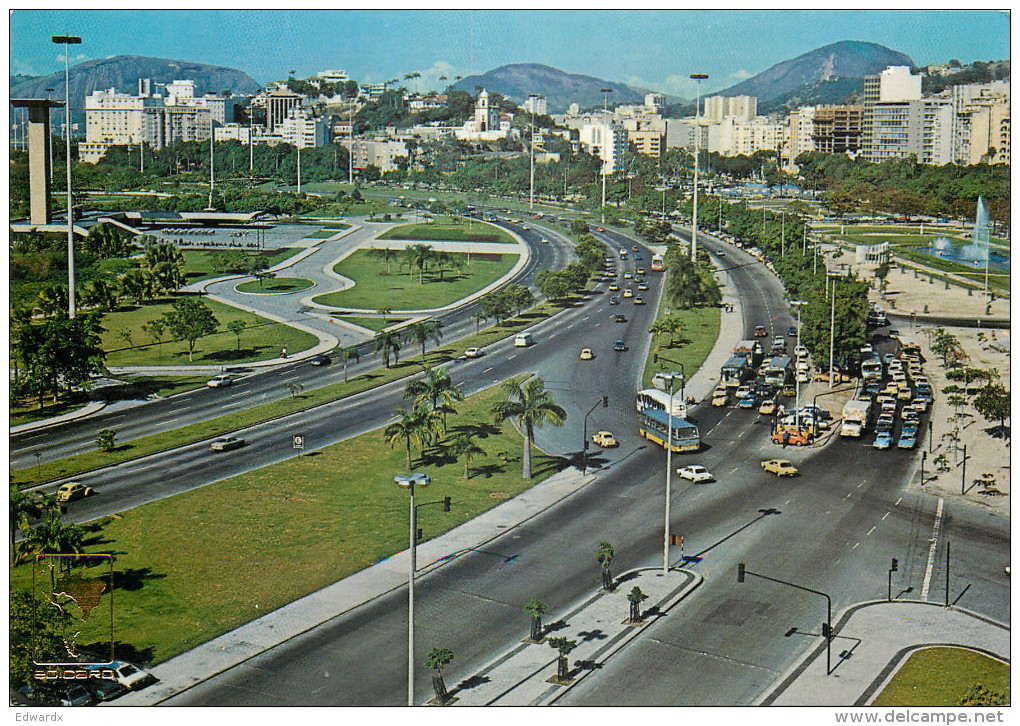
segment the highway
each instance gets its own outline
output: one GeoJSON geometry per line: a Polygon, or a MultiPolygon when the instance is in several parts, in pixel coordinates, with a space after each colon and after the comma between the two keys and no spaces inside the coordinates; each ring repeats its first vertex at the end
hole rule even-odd
{"type": "MultiPolygon", "coordinates": [[[[204,388],[47,427],[10,436],[10,467],[19,469],[93,450],[96,432],[105,428],[114,429],[121,443],[250,408],[254,404],[270,403],[292,395],[287,385],[300,384],[306,390],[343,381],[343,364],[335,360],[330,367],[314,367],[307,360],[252,374],[241,374],[230,387],[219,389],[204,388]]],[[[511,280],[530,287],[538,295],[535,277],[543,269],[561,269],[576,259],[572,246],[563,236],[548,234],[549,244],[542,244],[543,232],[524,229],[519,223],[503,222],[499,224],[523,238],[531,251],[530,261],[511,280]]],[[[479,303],[474,301],[434,316],[442,323],[442,344],[446,345],[475,332],[476,324],[470,318],[479,308],[479,303]]],[[[348,378],[378,368],[381,363],[370,342],[359,346],[360,361],[348,363],[348,378]]],[[[404,356],[416,354],[414,343],[403,345],[404,356]]],[[[245,371],[244,366],[234,366],[231,370],[245,371]]]]}
{"type": "MultiPolygon", "coordinates": [[[[707,445],[699,455],[678,458],[678,465],[694,460],[714,471],[719,481],[703,485],[673,484],[671,531],[684,534],[687,553],[702,557],[689,566],[706,577],[704,586],[562,701],[574,705],[747,705],[811,644],[825,614],[824,599],[753,578],[738,586],[735,576],[737,561],[745,561],[750,570],[831,593],[835,612],[853,602],[884,597],[890,557],[901,560],[894,593],[918,598],[925,582],[940,584],[944,538],[931,545],[937,500],[923,493],[909,493],[903,483],[913,468],[914,452],[873,450],[868,439],[838,439],[823,450],[785,452],[801,469],[801,477],[781,480],[762,472],[758,462],[777,453],[767,441],[768,423],[754,411],[698,407],[694,413],[707,445]]],[[[611,404],[589,430],[609,421],[623,444],[592,485],[487,546],[489,550],[517,557],[510,563],[481,555],[467,555],[423,577],[416,588],[419,658],[434,644],[454,650],[456,663],[447,669],[447,683],[454,686],[528,633],[521,607],[534,595],[548,604],[550,621],[598,587],[595,545],[604,538],[616,546],[615,572],[661,562],[664,451],[643,446],[635,435],[632,395],[637,381],[639,356],[613,358],[595,373],[582,370],[576,356],[580,346],[612,338],[589,329],[573,334],[571,346],[534,348],[528,362],[556,388],[559,401],[579,412],[608,390],[611,404]]],[[[394,592],[310,631],[170,700],[167,705],[399,705],[405,700],[406,593],[394,592]]],[[[1009,621],[1009,583],[1001,568],[1009,553],[1009,520],[946,503],[940,530],[953,540],[954,563],[949,592],[960,605],[1009,621]]],[[[759,321],[781,330],[789,324],[777,280],[758,264],[733,269],[734,282],[741,291],[747,335],[759,321]]],[[[579,448],[575,421],[570,429],[542,428],[538,439],[550,452],[571,454],[579,448]]],[[[422,702],[430,696],[424,672],[415,694],[422,702]]],[[[928,600],[941,598],[939,587],[928,587],[928,600]]],[[[728,260],[748,260],[727,247],[728,260]]]]}

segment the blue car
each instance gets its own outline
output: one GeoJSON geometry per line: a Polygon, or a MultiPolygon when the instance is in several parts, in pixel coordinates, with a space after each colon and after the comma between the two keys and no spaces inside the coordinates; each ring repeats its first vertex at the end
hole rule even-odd
{"type": "Polygon", "coordinates": [[[881,431],[876,436],[873,446],[877,449],[890,449],[892,442],[892,438],[890,433],[885,431],[881,431]]]}
{"type": "Polygon", "coordinates": [[[909,430],[901,431],[897,444],[898,449],[912,449],[916,444],[916,431],[907,429],[909,430]]]}
{"type": "Polygon", "coordinates": [[[745,397],[740,400],[738,405],[740,408],[751,409],[755,408],[755,396],[751,395],[745,397]]]}

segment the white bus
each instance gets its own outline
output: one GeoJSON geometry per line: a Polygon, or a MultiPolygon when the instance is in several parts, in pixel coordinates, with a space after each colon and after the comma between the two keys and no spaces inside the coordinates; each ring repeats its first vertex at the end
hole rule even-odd
{"type": "MultiPolygon", "coordinates": [[[[666,414],[671,396],[668,392],[656,389],[645,389],[636,394],[636,408],[639,413],[648,409],[659,410],[666,414]]],[[[674,391],[672,405],[672,416],[685,419],[687,414],[687,406],[680,391],[674,391]]]]}
{"type": "Polygon", "coordinates": [[[657,254],[653,254],[651,259],[650,266],[650,271],[664,271],[664,259],[662,255],[657,254]]]}

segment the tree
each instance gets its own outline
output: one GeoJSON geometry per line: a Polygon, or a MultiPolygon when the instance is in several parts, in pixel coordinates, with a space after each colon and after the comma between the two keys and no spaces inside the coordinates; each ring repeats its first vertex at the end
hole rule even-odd
{"type": "Polygon", "coordinates": [[[13,557],[17,529],[24,531],[29,527],[30,518],[41,516],[42,510],[38,495],[24,491],[15,485],[11,485],[9,491],[9,518],[12,554],[13,557]]]}
{"type": "Polygon", "coordinates": [[[888,262],[883,262],[874,270],[874,276],[880,281],[880,291],[884,293],[887,285],[887,278],[890,268],[888,262]]]}
{"type": "Polygon", "coordinates": [[[570,229],[571,233],[580,237],[581,235],[590,234],[590,229],[588,223],[582,219],[576,219],[571,222],[570,229]]]}
{"type": "Polygon", "coordinates": [[[386,276],[390,275],[391,269],[391,263],[398,258],[398,254],[396,250],[386,247],[374,248],[369,251],[370,255],[380,258],[386,266],[386,276]]]}
{"type": "Polygon", "coordinates": [[[423,361],[425,358],[425,347],[427,342],[431,340],[438,345],[442,338],[442,325],[439,320],[431,319],[419,321],[407,326],[407,330],[411,338],[421,347],[423,361]]]}
{"type": "Polygon", "coordinates": [[[537,643],[542,642],[543,638],[542,616],[547,610],[546,605],[536,597],[532,597],[524,606],[523,611],[532,617],[530,640],[537,643]]]}
{"type": "Polygon", "coordinates": [[[110,452],[114,450],[116,446],[115,442],[116,436],[116,432],[112,429],[103,429],[97,433],[95,441],[97,448],[104,452],[110,452]]]}
{"type": "Polygon", "coordinates": [[[492,409],[496,425],[500,425],[508,419],[512,419],[524,435],[523,478],[528,479],[532,478],[531,457],[531,445],[534,438],[534,428],[548,422],[562,427],[567,415],[565,409],[556,404],[550,393],[545,390],[543,378],[535,377],[522,383],[512,380],[503,383],[503,391],[508,400],[496,404],[492,409]]]}
{"type": "Polygon", "coordinates": [[[476,334],[480,332],[480,324],[488,319],[484,311],[478,310],[469,317],[476,322],[476,334]]]}
{"type": "Polygon", "coordinates": [[[472,457],[476,455],[484,455],[486,452],[475,441],[475,436],[466,432],[460,434],[452,439],[447,446],[447,451],[459,459],[462,455],[465,459],[465,470],[464,477],[466,481],[470,478],[470,467],[472,457]]]}
{"type": "Polygon", "coordinates": [[[237,350],[240,351],[239,342],[240,334],[246,329],[247,325],[243,319],[238,318],[228,322],[225,326],[229,331],[235,334],[236,340],[237,350]]]}
{"type": "Polygon", "coordinates": [[[184,267],[185,261],[183,253],[172,242],[158,242],[146,246],[142,265],[144,270],[149,273],[154,287],[158,293],[165,293],[174,292],[185,283],[184,267]]]}
{"type": "Polygon", "coordinates": [[[384,359],[384,367],[389,368],[389,363],[390,355],[392,352],[394,359],[394,363],[398,362],[401,342],[401,336],[398,331],[386,330],[381,330],[375,337],[375,351],[381,353],[384,359]]]}
{"type": "Polygon", "coordinates": [[[198,339],[216,332],[219,323],[205,302],[199,298],[189,296],[180,298],[174,301],[171,310],[163,314],[162,318],[167,328],[176,339],[186,341],[188,345],[189,362],[193,361],[193,350],[198,339]]]}
{"type": "Polygon", "coordinates": [[[84,550],[85,529],[77,524],[64,524],[59,517],[59,509],[51,506],[46,513],[46,517],[43,522],[29,530],[20,544],[18,562],[22,563],[32,560],[37,554],[81,554],[84,550]]]}
{"type": "Polygon", "coordinates": [[[596,560],[601,568],[603,590],[608,591],[613,591],[613,580],[610,567],[615,554],[613,546],[608,541],[601,541],[598,545],[596,555],[596,560]]]}
{"type": "Polygon", "coordinates": [[[103,371],[105,356],[99,335],[100,321],[98,314],[88,313],[70,319],[64,316],[47,320],[40,325],[32,326],[38,334],[37,344],[28,352],[31,357],[26,362],[33,376],[38,378],[40,396],[47,387],[56,396],[60,387],[69,392],[78,387],[88,386],[92,375],[103,371]]]}
{"type": "Polygon", "coordinates": [[[650,597],[641,591],[640,587],[634,586],[630,593],[628,593],[627,598],[630,604],[629,621],[635,623],[640,622],[641,618],[640,607],[640,603],[650,597]]]}
{"type": "Polygon", "coordinates": [[[67,314],[69,307],[67,288],[62,285],[49,285],[40,290],[36,298],[35,307],[44,317],[58,316],[67,314]]]}
{"type": "Polygon", "coordinates": [[[404,258],[407,264],[410,272],[417,268],[419,275],[419,283],[424,284],[423,275],[434,255],[433,249],[430,245],[420,244],[415,244],[406,246],[404,253],[404,258]]]}
{"type": "Polygon", "coordinates": [[[64,641],[63,634],[69,624],[70,616],[66,610],[56,608],[27,590],[13,590],[10,595],[9,606],[9,680],[12,688],[29,685],[43,696],[57,697],[58,691],[46,682],[35,679],[34,674],[38,669],[37,663],[56,663],[68,661],[68,654],[64,641]]]}
{"type": "Polygon", "coordinates": [[[360,355],[356,346],[350,346],[343,348],[341,348],[339,354],[343,363],[344,375],[345,384],[348,380],[347,373],[349,360],[353,359],[356,363],[360,361],[360,355]]]}
{"type": "Polygon", "coordinates": [[[446,648],[434,648],[428,654],[424,665],[429,669],[435,671],[432,679],[436,699],[440,704],[445,704],[450,698],[447,692],[443,678],[442,673],[443,668],[451,662],[454,658],[453,652],[446,648]]]}
{"type": "Polygon", "coordinates": [[[1002,385],[996,382],[983,386],[974,398],[973,403],[974,408],[987,420],[1000,422],[998,433],[1004,437],[1006,436],[1005,420],[1010,417],[1011,407],[1009,391],[1002,385]]]}
{"type": "Polygon", "coordinates": [[[570,679],[568,657],[571,651],[575,649],[578,644],[576,640],[571,640],[563,636],[559,637],[548,638],[546,642],[554,649],[558,651],[557,672],[557,679],[562,682],[570,679]]]}
{"type": "Polygon", "coordinates": [[[166,329],[166,325],[164,320],[157,318],[142,326],[142,330],[148,334],[153,341],[157,343],[158,349],[157,356],[161,351],[161,345],[166,329]]]}
{"type": "Polygon", "coordinates": [[[453,383],[448,370],[444,368],[436,369],[424,366],[424,378],[410,380],[405,386],[404,398],[413,398],[416,406],[426,403],[434,410],[443,413],[443,429],[445,433],[445,413],[452,410],[452,403],[464,400],[464,395],[461,389],[453,383]]]}
{"type": "Polygon", "coordinates": [[[411,471],[411,442],[419,436],[418,420],[414,411],[399,410],[400,419],[386,427],[384,431],[384,437],[391,448],[399,441],[404,440],[406,451],[406,462],[407,470],[411,471]]]}

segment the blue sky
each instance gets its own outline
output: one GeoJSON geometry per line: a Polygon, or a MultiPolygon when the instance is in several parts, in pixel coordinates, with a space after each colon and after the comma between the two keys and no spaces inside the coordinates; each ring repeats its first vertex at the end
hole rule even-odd
{"type": "Polygon", "coordinates": [[[51,34],[81,35],[84,44],[72,48],[71,62],[123,54],[169,57],[242,69],[260,83],[285,78],[292,68],[300,78],[328,69],[342,69],[361,82],[378,82],[418,70],[422,89],[444,87],[437,77],[481,73],[505,64],[530,62],[688,97],[695,92],[689,73],[709,73],[701,92],[720,90],[780,62],[841,39],[871,41],[908,54],[918,66],[957,58],[963,62],[1010,58],[1009,15],[998,11],[663,11],[511,11],[452,10],[267,11],[129,10],[15,10],[10,17],[10,73],[44,74],[63,69],[62,48],[50,43],[51,34]]]}

